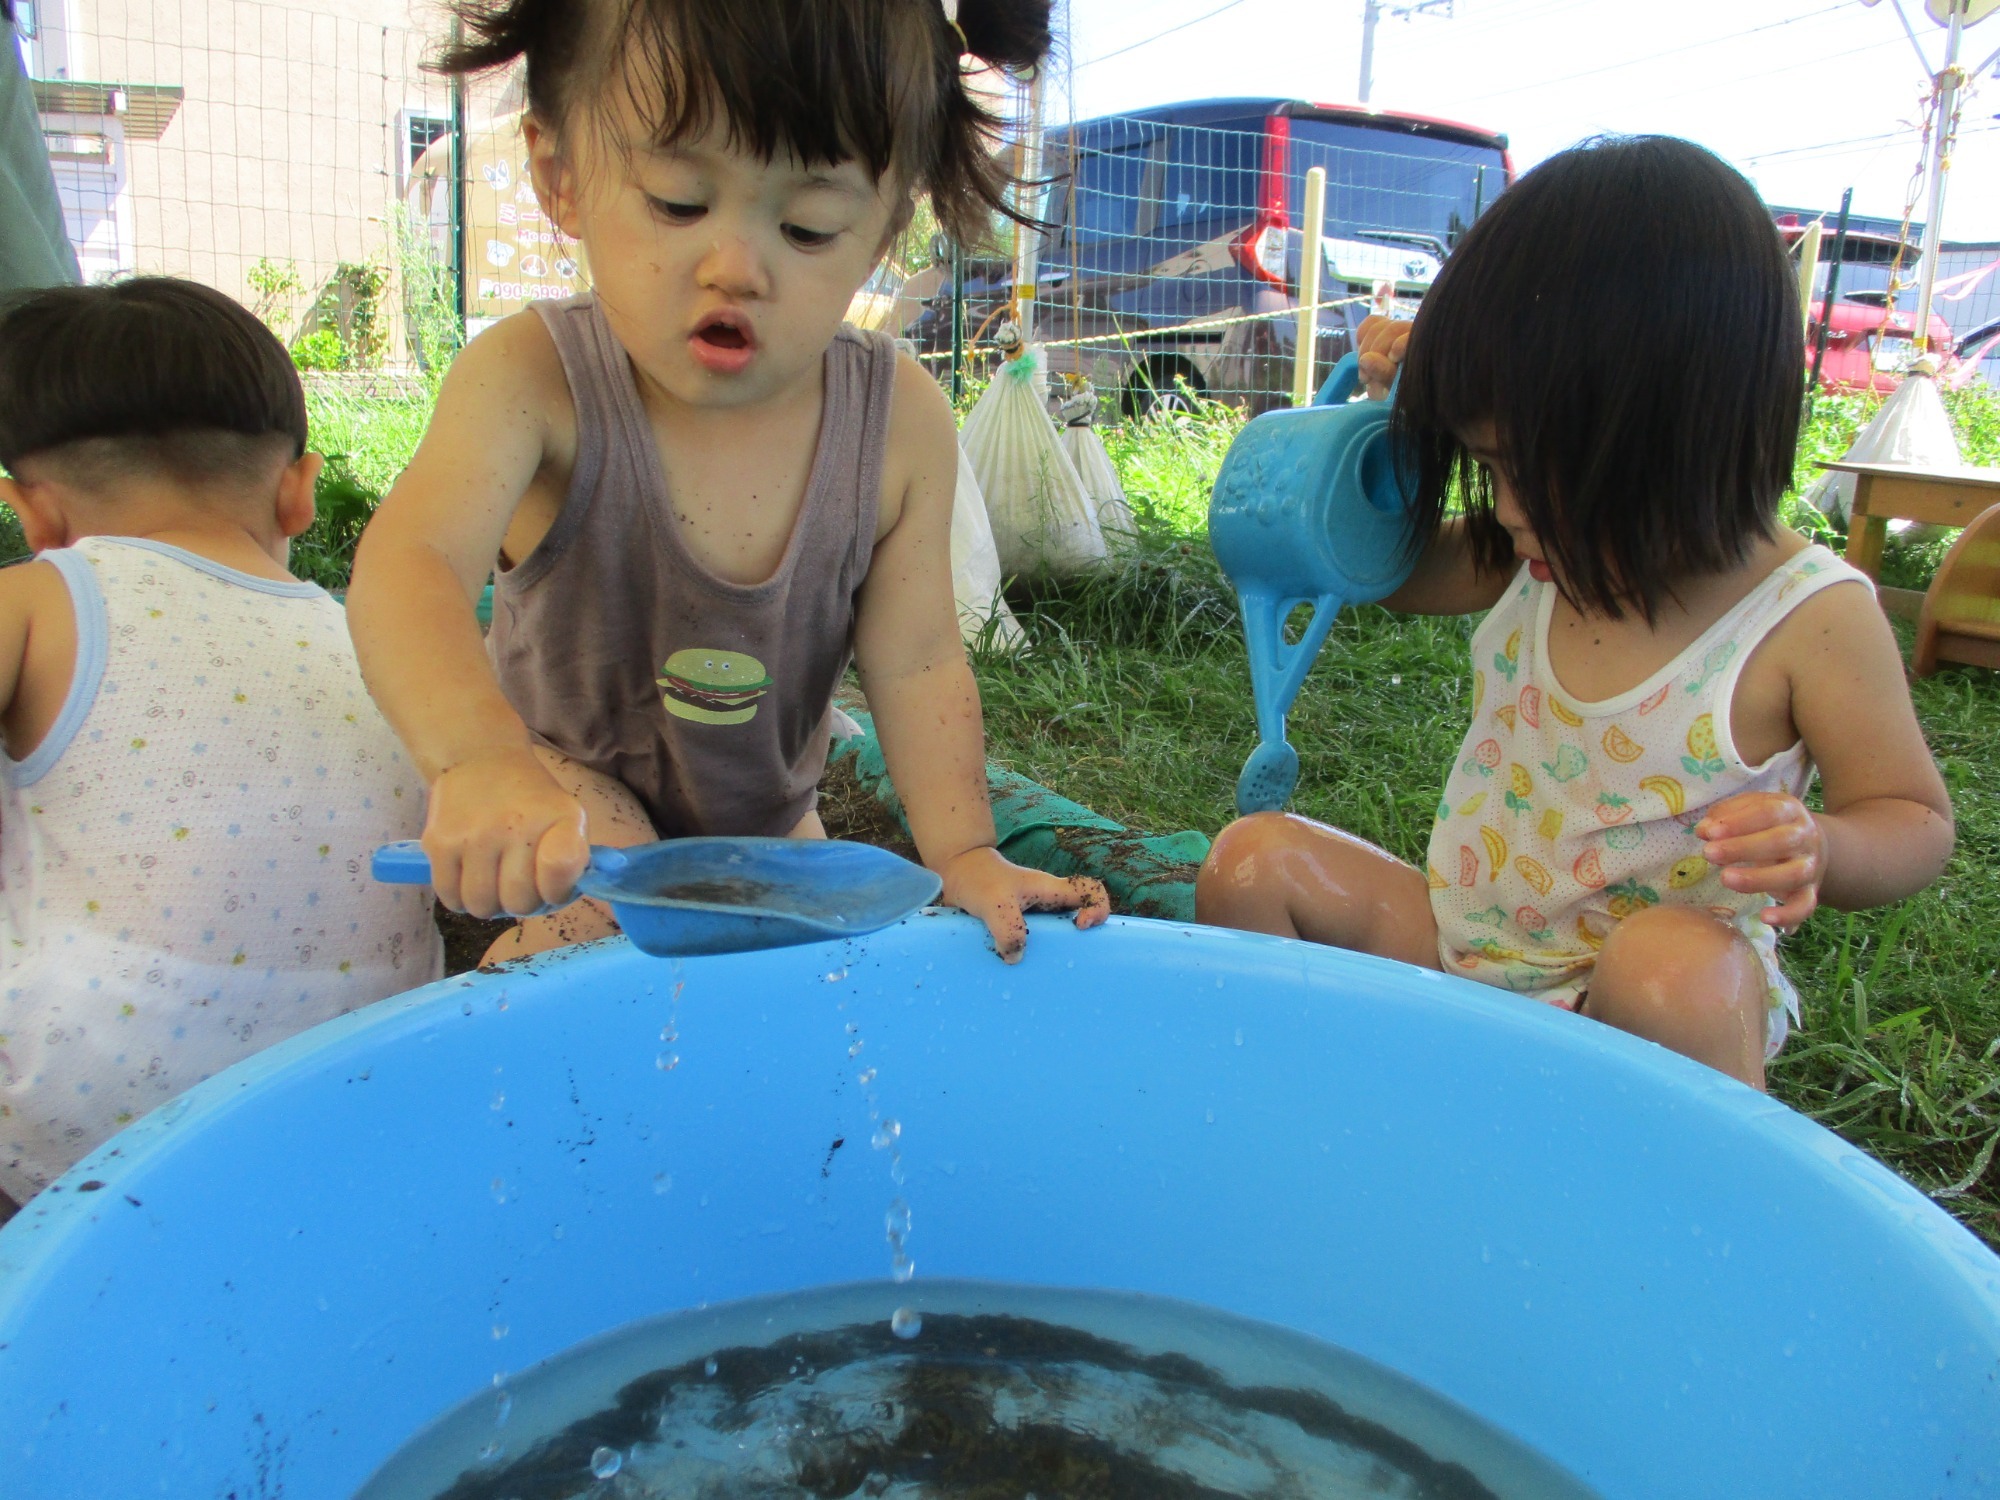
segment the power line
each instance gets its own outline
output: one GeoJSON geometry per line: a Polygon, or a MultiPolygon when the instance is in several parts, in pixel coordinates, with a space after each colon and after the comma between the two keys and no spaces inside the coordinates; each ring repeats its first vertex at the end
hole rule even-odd
{"type": "Polygon", "coordinates": [[[1770,31],[1784,29],[1847,8],[1845,0],[1816,11],[1671,49],[1613,63],[1550,79],[1545,79],[1469,97],[1463,102],[1482,102],[1590,78],[1629,67],[1646,65],[1671,57],[1770,31]]]}
{"type": "MultiPolygon", "coordinates": [[[[1917,134],[1916,127],[1879,135],[1791,148],[1740,158],[1746,163],[1757,163],[1788,156],[1824,154],[1829,155],[1849,154],[1882,143],[1914,138],[1917,134]]],[[[1954,142],[1973,137],[2000,134],[2000,126],[1981,126],[1958,130],[1954,137],[1954,142]]]]}
{"type": "Polygon", "coordinates": [[[1078,70],[1125,54],[1214,18],[1247,2],[1247,0],[1229,0],[1224,4],[1215,9],[1138,41],[1075,65],[1078,70]]]}
{"type": "Polygon", "coordinates": [[[1906,128],[1867,136],[1774,150],[1740,158],[1746,162],[1760,162],[1788,156],[1829,151],[1845,147],[1858,147],[1897,139],[1916,134],[1917,127],[1911,126],[1906,128]]]}

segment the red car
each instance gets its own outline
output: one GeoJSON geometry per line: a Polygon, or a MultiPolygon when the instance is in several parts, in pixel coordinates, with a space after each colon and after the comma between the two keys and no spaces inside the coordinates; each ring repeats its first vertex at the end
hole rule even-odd
{"type": "MultiPolygon", "coordinates": [[[[1913,285],[1899,291],[1894,317],[1885,315],[1890,272],[1897,264],[1898,242],[1894,236],[1851,232],[1846,236],[1820,379],[1820,388],[1829,392],[1864,391],[1886,394],[1894,390],[1916,352],[1914,343],[1916,291],[1913,285]]],[[[1834,241],[1829,228],[1821,246],[1821,262],[1815,277],[1815,296],[1809,307],[1806,347],[1809,367],[1823,321],[1834,241]]],[[[1956,341],[1947,321],[1933,310],[1928,323],[1928,348],[1944,372],[1956,365],[1956,341]]],[[[1805,230],[1793,215],[1786,215],[1778,225],[1795,259],[1805,230]]],[[[1899,278],[1913,281],[1920,254],[1917,245],[1902,245],[1899,278]]]]}

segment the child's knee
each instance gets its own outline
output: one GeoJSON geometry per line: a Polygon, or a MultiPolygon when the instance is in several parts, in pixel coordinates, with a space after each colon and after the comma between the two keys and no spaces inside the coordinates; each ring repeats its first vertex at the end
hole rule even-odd
{"type": "Polygon", "coordinates": [[[1255,896],[1259,886],[1267,883],[1266,862],[1296,841],[1296,820],[1285,813],[1266,812],[1247,815],[1226,826],[1215,838],[1210,851],[1198,873],[1196,884],[1197,921],[1211,922],[1235,902],[1255,896]]]}
{"type": "Polygon", "coordinates": [[[1705,911],[1662,905],[1637,912],[1621,921],[1604,943],[1591,980],[1590,1012],[1609,1020],[1608,1007],[1677,1011],[1690,1020],[1731,1023],[1749,1014],[1761,1025],[1768,1002],[1762,963],[1749,941],[1734,927],[1705,911]]]}

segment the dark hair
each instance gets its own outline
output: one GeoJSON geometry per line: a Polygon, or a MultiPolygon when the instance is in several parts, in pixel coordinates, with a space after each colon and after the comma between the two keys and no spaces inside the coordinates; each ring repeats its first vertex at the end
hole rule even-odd
{"type": "Polygon", "coordinates": [[[734,144],[767,160],[786,152],[812,167],[856,160],[879,179],[895,167],[931,198],[940,224],[963,243],[981,240],[994,210],[1021,218],[1005,199],[1011,176],[991,152],[1002,122],[969,94],[961,70],[961,50],[997,68],[1020,72],[1037,66],[1051,49],[1050,0],[962,0],[956,31],[937,0],[453,0],[452,9],[468,33],[436,60],[440,71],[468,74],[526,59],[528,105],[550,127],[561,129],[594,86],[610,86],[621,66],[639,114],[655,141],[668,145],[724,123],[734,144]]]}
{"type": "Polygon", "coordinates": [[[1745,178],[1705,149],[1670,137],[1594,139],[1551,158],[1508,189],[1460,241],[1419,309],[1395,401],[1394,420],[1415,461],[1420,535],[1436,528],[1454,483],[1464,499],[1470,541],[1482,569],[1507,567],[1513,547],[1494,517],[1491,487],[1460,441],[1469,426],[1492,420],[1507,478],[1572,601],[1617,618],[1629,606],[1650,622],[1678,582],[1731,568],[1776,527],[1777,504],[1791,480],[1803,400],[1803,334],[1794,271],[1769,213],[1745,178]]]}
{"type": "Polygon", "coordinates": [[[307,423],[303,389],[289,355],[271,331],[240,304],[208,287],[170,278],[144,277],[93,287],[62,287],[25,293],[0,304],[0,464],[19,475],[22,460],[69,464],[80,482],[92,483],[141,468],[161,469],[193,485],[218,477],[253,478],[282,452],[294,460],[306,451],[307,423]]]}

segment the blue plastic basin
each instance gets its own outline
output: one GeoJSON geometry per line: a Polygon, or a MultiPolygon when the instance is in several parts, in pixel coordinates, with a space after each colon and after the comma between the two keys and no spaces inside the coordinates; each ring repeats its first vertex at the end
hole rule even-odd
{"type": "Polygon", "coordinates": [[[919,1274],[1153,1291],[1291,1325],[1401,1369],[1509,1429],[1611,1496],[1988,1496],[2000,1491],[2000,1262],[1922,1197],[1829,1133],[1718,1075],[1605,1028],[1470,984],[1297,944],[1137,921],[1086,934],[1039,920],[1024,965],[1003,968],[965,918],[927,914],[860,942],[684,962],[676,1069],[658,1067],[676,968],[615,943],[389,1001],[265,1052],[128,1130],[0,1232],[0,1482],[8,1500],[119,1495],[345,1497],[422,1422],[508,1372],[632,1319],[691,1304],[887,1274],[888,1154],[870,1150],[861,1068],[900,1132],[919,1274]]]}

